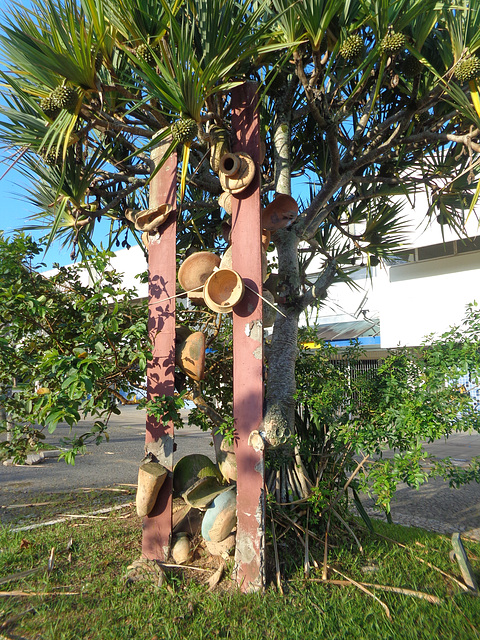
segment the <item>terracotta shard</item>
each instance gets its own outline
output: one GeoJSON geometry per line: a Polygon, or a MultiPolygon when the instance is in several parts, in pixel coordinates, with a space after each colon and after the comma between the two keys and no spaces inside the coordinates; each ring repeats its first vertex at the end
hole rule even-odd
{"type": "Polygon", "coordinates": [[[168,473],[166,468],[158,462],[150,461],[140,465],[138,476],[138,485],[136,497],[136,504],[137,516],[142,517],[148,515],[154,506],[159,492],[164,483],[168,473]]]}
{"type": "Polygon", "coordinates": [[[205,302],[210,309],[218,313],[227,313],[232,311],[233,307],[241,301],[243,297],[245,289],[243,281],[239,274],[235,270],[222,268],[214,272],[209,278],[205,284],[204,289],[205,302]]]}
{"type": "Polygon", "coordinates": [[[295,199],[288,195],[284,194],[277,194],[274,200],[265,207],[262,212],[262,229],[269,231],[275,231],[286,227],[295,220],[298,214],[298,205],[295,199]]]}
{"type": "Polygon", "coordinates": [[[219,174],[220,182],[224,190],[234,194],[238,194],[245,190],[251,183],[255,175],[255,164],[252,158],[246,152],[238,152],[236,153],[225,153],[220,160],[219,169],[219,174]]]}
{"type": "Polygon", "coordinates": [[[156,229],[166,221],[173,208],[171,204],[162,204],[157,207],[150,209],[140,211],[134,215],[135,223],[135,228],[140,231],[152,231],[156,229]]]}
{"type": "Polygon", "coordinates": [[[189,335],[181,342],[177,344],[175,352],[175,362],[185,374],[195,381],[203,380],[205,372],[205,335],[201,332],[194,332],[189,335]]]}

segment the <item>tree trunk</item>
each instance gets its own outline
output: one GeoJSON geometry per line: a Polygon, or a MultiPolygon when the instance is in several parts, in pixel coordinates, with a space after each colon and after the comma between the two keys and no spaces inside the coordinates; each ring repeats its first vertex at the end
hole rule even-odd
{"type": "Polygon", "coordinates": [[[267,442],[272,446],[281,446],[294,433],[295,401],[294,397],[296,388],[295,379],[295,364],[297,356],[297,346],[298,322],[301,308],[294,303],[298,298],[299,290],[298,238],[294,232],[289,230],[281,230],[274,233],[274,241],[278,252],[279,270],[279,290],[287,302],[280,307],[285,316],[278,314],[274,327],[271,344],[268,350],[268,370],[267,374],[266,411],[264,422],[264,429],[267,442]]]}

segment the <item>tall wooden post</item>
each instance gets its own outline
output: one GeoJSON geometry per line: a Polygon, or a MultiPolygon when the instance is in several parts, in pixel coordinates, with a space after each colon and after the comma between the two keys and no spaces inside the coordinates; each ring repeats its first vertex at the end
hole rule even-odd
{"type": "MultiPolygon", "coordinates": [[[[158,234],[151,237],[148,262],[149,272],[149,302],[148,331],[152,346],[153,358],[147,369],[147,398],[152,399],[161,395],[174,396],[175,344],[175,299],[159,302],[175,295],[176,283],[176,213],[172,212],[166,223],[161,226],[158,234]]],[[[146,558],[167,561],[170,551],[172,520],[172,473],[169,474],[160,491],[154,508],[149,515],[144,518],[143,527],[142,553],[146,558]]],[[[162,465],[172,472],[173,468],[174,433],[172,421],[165,426],[151,416],[147,416],[146,429],[146,451],[154,454],[162,465]]],[[[176,194],[177,154],[173,152],[151,182],[149,207],[154,208],[167,202],[176,208],[176,194]]],[[[169,140],[162,142],[152,150],[152,158],[157,165],[168,148],[169,140]]]]}
{"type": "Polygon", "coordinates": [[[257,84],[247,83],[232,90],[232,127],[236,134],[236,142],[233,151],[246,151],[255,162],[256,170],[255,178],[249,187],[237,196],[232,196],[232,257],[233,269],[239,273],[247,286],[243,300],[233,310],[233,376],[234,416],[236,433],[237,495],[236,577],[243,592],[259,591],[264,587],[265,571],[264,545],[265,527],[264,454],[262,439],[251,434],[260,428],[263,416],[263,346],[262,301],[249,289],[262,294],[262,273],[259,158],[260,151],[259,120],[257,109],[257,84]]]}

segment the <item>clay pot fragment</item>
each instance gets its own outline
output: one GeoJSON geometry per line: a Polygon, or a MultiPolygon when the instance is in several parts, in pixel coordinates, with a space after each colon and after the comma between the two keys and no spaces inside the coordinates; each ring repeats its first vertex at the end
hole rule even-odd
{"type": "Polygon", "coordinates": [[[230,133],[226,128],[215,125],[211,125],[209,132],[211,148],[210,149],[210,163],[212,170],[216,173],[218,173],[222,156],[230,150],[229,142],[230,140],[230,133]]]}
{"type": "Polygon", "coordinates": [[[181,565],[186,563],[190,560],[191,556],[191,544],[188,536],[186,532],[178,532],[175,537],[171,550],[171,554],[173,559],[175,563],[181,565]]]}
{"type": "Polygon", "coordinates": [[[136,504],[137,516],[142,517],[148,515],[154,506],[159,492],[167,476],[167,469],[157,462],[151,460],[140,465],[138,476],[138,484],[136,498],[136,504]]]}
{"type": "Polygon", "coordinates": [[[212,310],[218,313],[227,313],[231,311],[235,305],[239,303],[243,297],[245,289],[243,281],[239,274],[231,269],[222,268],[215,271],[207,280],[204,287],[204,295],[207,306],[212,310]]]}
{"type": "Polygon", "coordinates": [[[233,194],[238,194],[245,190],[251,183],[255,175],[255,164],[252,158],[246,152],[239,152],[235,153],[226,153],[222,155],[219,165],[219,178],[223,189],[233,194]]]}
{"type": "Polygon", "coordinates": [[[175,363],[187,376],[196,381],[203,380],[205,371],[205,335],[201,332],[193,332],[182,341],[176,344],[175,353],[175,363]]]}
{"type": "Polygon", "coordinates": [[[228,215],[232,215],[232,213],[231,192],[225,191],[219,196],[218,200],[218,204],[225,210],[228,215]]]}
{"type": "Polygon", "coordinates": [[[155,230],[165,222],[173,208],[171,204],[162,204],[155,208],[144,210],[131,214],[131,216],[125,216],[129,219],[133,219],[134,223],[136,229],[143,232],[147,232],[155,230]]]}
{"type": "Polygon", "coordinates": [[[284,194],[277,194],[274,200],[265,207],[262,212],[262,228],[268,231],[275,231],[286,227],[298,216],[298,205],[295,199],[288,195],[284,194]]]}
{"type": "Polygon", "coordinates": [[[236,487],[234,486],[217,497],[215,499],[206,511],[202,523],[202,536],[206,542],[221,542],[230,536],[236,525],[237,518],[236,507],[236,487]]]}
{"type": "Polygon", "coordinates": [[[178,271],[178,280],[182,288],[187,291],[187,295],[193,304],[204,304],[203,286],[208,278],[220,264],[220,257],[213,253],[207,251],[203,252],[197,252],[192,254],[183,262],[178,271]]]}
{"type": "Polygon", "coordinates": [[[223,556],[230,553],[234,548],[236,539],[235,534],[231,534],[221,542],[205,541],[206,548],[209,553],[214,556],[223,556]]]}

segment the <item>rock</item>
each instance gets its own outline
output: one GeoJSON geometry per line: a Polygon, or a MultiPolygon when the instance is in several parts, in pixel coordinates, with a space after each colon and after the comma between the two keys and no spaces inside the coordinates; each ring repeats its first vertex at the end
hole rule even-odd
{"type": "Polygon", "coordinates": [[[45,457],[43,453],[44,452],[42,452],[38,453],[28,454],[26,458],[25,463],[27,465],[35,465],[40,464],[44,461],[45,457]]]}

